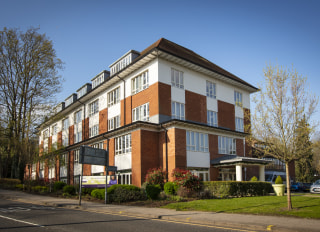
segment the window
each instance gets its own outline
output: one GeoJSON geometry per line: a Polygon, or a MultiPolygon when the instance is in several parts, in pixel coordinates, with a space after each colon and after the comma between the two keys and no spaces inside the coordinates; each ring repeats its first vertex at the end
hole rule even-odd
{"type": "Polygon", "coordinates": [[[53,126],[52,127],[52,135],[57,135],[58,131],[58,127],[57,124],[53,126]]]}
{"type": "Polygon", "coordinates": [[[213,126],[217,127],[218,126],[217,119],[217,112],[212,111],[208,110],[207,113],[207,123],[209,126],[213,126]]]}
{"type": "Polygon", "coordinates": [[[240,93],[236,91],[234,93],[234,97],[235,105],[242,107],[243,103],[242,100],[242,93],[240,93]]]}
{"type": "Polygon", "coordinates": [[[132,110],[132,120],[133,122],[138,121],[148,121],[149,119],[149,103],[147,103],[143,105],[137,107],[132,110]]]}
{"type": "Polygon", "coordinates": [[[76,150],[74,150],[74,163],[79,163],[79,156],[80,150],[78,149],[76,150]]]}
{"type": "Polygon", "coordinates": [[[40,167],[39,168],[41,172],[44,168],[44,161],[40,161],[40,167]]]}
{"type": "Polygon", "coordinates": [[[172,117],[173,119],[177,119],[184,120],[185,118],[185,109],[184,104],[176,102],[172,102],[172,117]]]}
{"type": "Polygon", "coordinates": [[[115,116],[117,117],[114,117],[108,120],[108,130],[113,130],[120,127],[120,116],[115,116]]]}
{"type": "Polygon", "coordinates": [[[117,183],[120,184],[124,184],[131,185],[132,181],[132,174],[131,172],[128,172],[124,173],[118,173],[117,176],[117,183]]]}
{"type": "Polygon", "coordinates": [[[187,150],[189,151],[208,152],[208,136],[209,135],[205,134],[191,131],[187,131],[186,134],[187,146],[187,150]]]}
{"type": "Polygon", "coordinates": [[[104,149],[103,146],[103,142],[99,142],[99,143],[92,144],[91,147],[100,149],[104,149]]]}
{"type": "Polygon", "coordinates": [[[243,118],[240,118],[236,117],[235,119],[236,131],[243,132],[244,132],[244,122],[243,118]]]}
{"type": "Polygon", "coordinates": [[[99,124],[97,124],[89,128],[89,136],[90,138],[98,135],[99,133],[99,124]]]}
{"type": "Polygon", "coordinates": [[[89,104],[89,116],[91,116],[99,112],[99,100],[94,101],[93,103],[89,104]]]}
{"type": "Polygon", "coordinates": [[[219,135],[218,140],[219,154],[236,154],[236,139],[228,137],[220,136],[219,135]]]}
{"type": "Polygon", "coordinates": [[[135,94],[149,87],[149,78],[148,71],[147,71],[132,79],[132,94],[135,94]]]}
{"type": "Polygon", "coordinates": [[[215,100],[216,96],[216,84],[209,81],[206,81],[206,93],[207,97],[214,98],[215,100]]]}
{"type": "Polygon", "coordinates": [[[101,84],[104,80],[104,75],[101,75],[97,77],[92,81],[92,89],[96,87],[101,84]]]}
{"type": "Polygon", "coordinates": [[[184,89],[184,85],[183,72],[181,71],[176,70],[172,68],[171,71],[171,85],[176,87],[179,88],[184,89]]]}
{"type": "Polygon", "coordinates": [[[82,110],[80,110],[76,112],[74,116],[74,123],[76,124],[82,122],[82,110]]]}
{"type": "Polygon", "coordinates": [[[61,161],[60,165],[62,166],[66,166],[68,163],[68,153],[63,153],[61,156],[60,163],[61,161]]]}
{"type": "Polygon", "coordinates": [[[109,107],[120,102],[120,88],[116,88],[116,89],[108,93],[108,107],[109,107]]]}
{"type": "Polygon", "coordinates": [[[62,123],[62,130],[68,130],[69,126],[69,119],[67,118],[63,120],[62,123]]]}
{"type": "Polygon", "coordinates": [[[49,131],[47,128],[43,133],[43,138],[44,140],[48,138],[49,136],[49,131]]]}
{"type": "Polygon", "coordinates": [[[73,142],[77,143],[82,141],[82,128],[80,127],[76,127],[75,130],[74,139],[76,140],[73,142]]]}
{"type": "Polygon", "coordinates": [[[129,134],[115,138],[115,153],[116,155],[123,154],[131,152],[131,134],[129,134]]]}

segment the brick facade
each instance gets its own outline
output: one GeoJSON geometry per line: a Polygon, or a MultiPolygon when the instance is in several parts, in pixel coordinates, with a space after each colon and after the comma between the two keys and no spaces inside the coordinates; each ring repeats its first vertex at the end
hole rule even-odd
{"type": "Polygon", "coordinates": [[[185,102],[186,100],[185,107],[185,112],[186,120],[195,121],[193,122],[207,123],[207,109],[206,96],[202,95],[189,91],[185,90],[185,102]]]}
{"type": "Polygon", "coordinates": [[[218,100],[218,126],[220,127],[227,128],[233,130],[235,130],[235,109],[234,105],[229,103],[218,100]]]}

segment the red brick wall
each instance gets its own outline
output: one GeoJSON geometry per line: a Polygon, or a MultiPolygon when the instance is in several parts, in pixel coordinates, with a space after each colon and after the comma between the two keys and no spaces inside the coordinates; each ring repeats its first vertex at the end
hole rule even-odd
{"type": "Polygon", "coordinates": [[[87,118],[83,120],[82,123],[82,134],[83,140],[88,139],[89,137],[89,118],[87,118]]]}
{"type": "Polygon", "coordinates": [[[121,120],[120,121],[120,125],[123,126],[131,123],[132,121],[132,116],[131,118],[132,112],[132,96],[130,96],[125,99],[126,100],[121,100],[121,111],[120,116],[121,120]],[[124,109],[125,106],[125,110],[124,109]],[[125,102],[125,105],[124,104],[125,102]]]}
{"type": "Polygon", "coordinates": [[[218,100],[218,126],[221,127],[228,128],[232,130],[235,130],[235,112],[234,105],[221,101],[218,100]]]}
{"type": "Polygon", "coordinates": [[[91,165],[89,164],[83,164],[83,175],[86,176],[91,176],[91,165]]]}
{"type": "Polygon", "coordinates": [[[158,82],[158,98],[159,106],[158,113],[164,115],[171,116],[171,86],[160,82],[158,82]]]}
{"type": "Polygon", "coordinates": [[[243,140],[241,139],[236,139],[236,154],[239,156],[244,156],[244,151],[243,140]]]}
{"type": "Polygon", "coordinates": [[[164,168],[162,169],[167,171],[169,170],[166,170],[166,135],[165,131],[160,131],[158,137],[159,135],[159,142],[158,140],[159,144],[158,143],[159,151],[159,167],[160,167],[164,168]]]}
{"type": "MultiPolygon", "coordinates": [[[[208,138],[209,142],[210,162],[213,159],[218,158],[224,155],[218,154],[218,136],[216,135],[209,134],[208,138]]],[[[218,180],[219,174],[219,169],[210,166],[210,180],[212,181],[214,181],[218,180]]]]}
{"type": "Polygon", "coordinates": [[[99,112],[99,134],[100,134],[104,133],[108,131],[108,108],[106,108],[100,111],[99,112]]]}
{"type": "Polygon", "coordinates": [[[56,156],[55,165],[55,177],[58,182],[60,179],[60,167],[59,156],[56,156]]]}
{"type": "Polygon", "coordinates": [[[141,130],[136,130],[131,133],[132,145],[132,184],[137,186],[141,186],[142,173],[141,172],[141,130]]]}
{"type": "Polygon", "coordinates": [[[58,148],[61,148],[62,144],[62,131],[61,131],[59,132],[58,133],[57,138],[58,148]]]}
{"type": "Polygon", "coordinates": [[[173,128],[168,130],[168,171],[169,181],[172,181],[172,177],[171,177],[173,169],[178,168],[186,169],[187,162],[186,159],[186,134],[185,130],[181,129],[173,128]]]}
{"type": "Polygon", "coordinates": [[[69,145],[75,144],[74,143],[74,125],[73,125],[69,127],[69,145]]]}
{"type": "Polygon", "coordinates": [[[73,185],[74,183],[74,151],[70,151],[69,153],[68,166],[69,164],[68,179],[68,184],[73,185]]]}
{"type": "Polygon", "coordinates": [[[243,108],[244,114],[244,132],[249,133],[251,129],[251,116],[250,109],[243,108]]]}
{"type": "Polygon", "coordinates": [[[194,121],[196,122],[207,123],[207,113],[206,96],[202,95],[189,91],[185,90],[185,112],[186,120],[194,121]]]}

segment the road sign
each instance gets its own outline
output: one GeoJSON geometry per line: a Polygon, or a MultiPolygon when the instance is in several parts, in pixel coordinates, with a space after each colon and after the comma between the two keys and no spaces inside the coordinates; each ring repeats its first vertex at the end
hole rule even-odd
{"type": "Polygon", "coordinates": [[[115,172],[117,172],[117,166],[106,166],[106,171],[115,172]]]}
{"type": "Polygon", "coordinates": [[[95,148],[87,146],[82,146],[80,147],[79,158],[79,163],[83,164],[87,164],[100,165],[104,166],[108,165],[108,155],[106,150],[102,149],[95,148]]]}

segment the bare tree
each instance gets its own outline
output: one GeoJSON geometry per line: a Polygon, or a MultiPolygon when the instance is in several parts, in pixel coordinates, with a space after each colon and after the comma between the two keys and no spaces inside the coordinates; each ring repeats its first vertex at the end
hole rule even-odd
{"type": "MultiPolygon", "coordinates": [[[[300,159],[304,154],[298,146],[296,142],[297,129],[300,121],[304,120],[312,127],[311,117],[313,114],[318,103],[318,99],[307,90],[307,78],[300,75],[294,70],[285,69],[277,65],[273,66],[269,65],[264,72],[264,83],[254,100],[256,104],[255,111],[252,117],[252,129],[254,137],[266,145],[263,152],[267,155],[272,156],[284,162],[286,167],[286,175],[288,210],[292,209],[290,189],[289,168],[289,163],[300,159]]],[[[308,133],[310,131],[303,131],[303,127],[299,129],[299,134],[308,133]]]]}
{"type": "Polygon", "coordinates": [[[6,144],[4,153],[6,157],[6,165],[11,164],[11,178],[21,177],[26,163],[31,157],[30,152],[35,150],[29,146],[33,144],[30,140],[35,134],[35,128],[38,123],[43,120],[43,116],[48,114],[53,103],[48,100],[61,90],[61,77],[57,75],[57,70],[63,67],[61,60],[57,58],[52,42],[47,38],[45,34],[39,34],[37,29],[28,29],[25,33],[17,30],[4,28],[0,33],[0,105],[2,109],[0,115],[1,124],[4,129],[3,135],[1,139],[5,140],[4,144],[6,144]]]}

